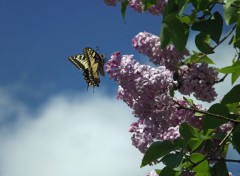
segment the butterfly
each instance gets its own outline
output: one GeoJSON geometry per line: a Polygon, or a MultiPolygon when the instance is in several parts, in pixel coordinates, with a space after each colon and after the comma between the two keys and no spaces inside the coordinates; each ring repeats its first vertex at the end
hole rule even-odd
{"type": "Polygon", "coordinates": [[[96,86],[98,87],[100,83],[100,78],[99,74],[102,74],[100,75],[105,76],[104,69],[105,60],[105,56],[104,55],[100,55],[93,49],[89,47],[85,47],[83,51],[83,54],[82,54],[71,56],[68,59],[79,69],[83,72],[83,75],[85,80],[88,85],[88,87],[91,86],[95,87],[96,86]]]}

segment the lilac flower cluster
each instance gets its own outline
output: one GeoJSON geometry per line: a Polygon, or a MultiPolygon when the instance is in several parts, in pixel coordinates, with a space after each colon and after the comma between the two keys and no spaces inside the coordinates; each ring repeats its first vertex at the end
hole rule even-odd
{"type": "MultiPolygon", "coordinates": [[[[133,134],[132,139],[133,145],[137,147],[140,151],[144,153],[152,142],[158,140],[172,140],[179,137],[179,125],[184,122],[188,122],[194,126],[200,126],[200,120],[195,118],[193,112],[182,109],[178,109],[176,105],[172,100],[172,98],[169,94],[169,90],[173,85],[172,73],[163,66],[155,68],[146,65],[142,65],[133,59],[133,55],[125,55],[121,56],[120,52],[117,52],[112,54],[111,58],[106,64],[106,70],[112,79],[118,82],[119,86],[117,97],[125,102],[130,107],[133,109],[133,113],[135,117],[139,118],[138,121],[132,124],[129,131],[133,134]]],[[[178,101],[178,103],[184,106],[187,105],[184,101],[178,101]]]]}
{"type": "MultiPolygon", "coordinates": [[[[158,0],[156,5],[154,5],[148,9],[149,12],[154,15],[162,15],[165,8],[167,4],[168,0],[158,0]]],[[[129,3],[130,7],[131,7],[138,12],[140,13],[144,12],[142,10],[142,4],[141,0],[129,0],[129,3]]]]}
{"type": "MultiPolygon", "coordinates": [[[[168,116],[161,116],[154,118],[142,118],[137,121],[137,122],[132,123],[129,131],[133,134],[132,139],[133,145],[137,148],[143,153],[145,153],[145,152],[150,145],[155,141],[160,140],[160,141],[167,140],[173,140],[179,137],[180,137],[179,131],[179,127],[182,123],[187,122],[194,127],[200,127],[201,125],[201,118],[196,117],[194,116],[194,112],[187,110],[178,108],[178,106],[177,105],[173,105],[171,109],[173,111],[169,112],[168,116]]],[[[178,104],[182,106],[186,107],[188,106],[186,102],[182,100],[178,100],[178,104]]],[[[201,109],[201,106],[197,106],[197,108],[201,109]]]]}
{"type": "Polygon", "coordinates": [[[141,53],[149,57],[151,62],[152,62],[157,65],[162,65],[166,66],[166,68],[174,72],[177,68],[178,62],[182,60],[184,57],[189,55],[189,51],[185,49],[182,53],[178,52],[172,45],[169,46],[164,49],[161,49],[160,41],[159,37],[147,32],[141,32],[135,36],[132,40],[132,44],[135,49],[141,53]]]}
{"type": "Polygon", "coordinates": [[[215,93],[215,88],[213,87],[215,83],[218,79],[218,74],[215,68],[211,67],[208,67],[207,63],[203,63],[199,65],[195,64],[180,67],[179,72],[179,79],[180,85],[179,92],[186,95],[190,95],[192,93],[198,99],[204,101],[210,102],[216,99],[217,95],[216,91],[215,93]]]}
{"type": "Polygon", "coordinates": [[[122,1],[120,0],[104,0],[104,3],[109,6],[115,6],[117,3],[118,2],[122,1]]]}
{"type": "Polygon", "coordinates": [[[167,115],[169,111],[169,102],[171,99],[170,95],[168,94],[169,90],[173,85],[172,73],[164,67],[160,67],[154,68],[147,65],[141,65],[138,61],[134,60],[132,55],[124,55],[121,59],[121,55],[119,52],[113,54],[109,60],[106,65],[106,70],[110,76],[112,78],[118,82],[119,86],[118,94],[118,98],[121,99],[129,105],[134,111],[135,117],[145,118],[152,117],[157,117],[167,115]]]}
{"type": "MultiPolygon", "coordinates": [[[[156,5],[154,5],[147,10],[153,15],[162,15],[165,8],[167,4],[168,0],[158,0],[156,5]]],[[[138,12],[141,13],[143,12],[142,7],[143,4],[142,4],[141,0],[128,0],[129,6],[138,12]]],[[[121,2],[121,0],[104,0],[105,4],[110,6],[114,6],[118,3],[116,2],[121,2]]]]}

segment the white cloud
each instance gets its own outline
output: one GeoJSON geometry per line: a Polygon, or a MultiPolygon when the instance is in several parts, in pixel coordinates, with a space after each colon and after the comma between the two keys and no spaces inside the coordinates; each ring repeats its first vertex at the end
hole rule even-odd
{"type": "MultiPolygon", "coordinates": [[[[47,101],[37,111],[33,111],[23,103],[19,102],[15,110],[16,120],[6,127],[0,130],[0,176],[55,176],[112,175],[116,176],[129,175],[144,175],[152,169],[147,167],[142,169],[139,168],[141,162],[142,156],[131,144],[130,135],[128,132],[129,125],[134,119],[128,107],[114,98],[105,97],[97,94],[87,93],[87,96],[74,94],[64,94],[54,96],[47,101]]],[[[18,102],[13,98],[6,98],[4,99],[13,102],[18,102]]]]}

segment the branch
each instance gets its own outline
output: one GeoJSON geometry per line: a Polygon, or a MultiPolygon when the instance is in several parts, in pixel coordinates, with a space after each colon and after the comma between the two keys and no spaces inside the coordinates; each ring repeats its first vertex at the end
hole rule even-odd
{"type": "Polygon", "coordinates": [[[232,33],[235,29],[236,27],[236,25],[234,25],[232,29],[228,32],[229,33],[218,42],[220,43],[217,43],[213,48],[212,46],[213,50],[227,39],[232,33]]]}
{"type": "Polygon", "coordinates": [[[208,160],[215,161],[220,161],[231,162],[240,163],[240,160],[227,159],[221,158],[212,158],[208,160]]]}
{"type": "Polygon", "coordinates": [[[177,104],[180,108],[195,112],[198,112],[202,114],[207,115],[213,116],[218,118],[223,119],[227,121],[233,122],[235,124],[240,124],[240,121],[239,120],[235,120],[221,115],[215,114],[201,110],[197,109],[193,107],[194,109],[187,107],[183,106],[176,101],[174,99],[173,102],[177,104]]]}
{"type": "MultiPolygon", "coordinates": [[[[231,3],[233,4],[230,5],[231,7],[240,8],[240,6],[236,4],[231,3]]],[[[216,3],[224,5],[226,5],[226,3],[224,2],[216,2],[216,3]]]]}
{"type": "Polygon", "coordinates": [[[219,83],[224,81],[228,74],[225,74],[222,78],[217,81],[215,81],[215,83],[219,83]]]}

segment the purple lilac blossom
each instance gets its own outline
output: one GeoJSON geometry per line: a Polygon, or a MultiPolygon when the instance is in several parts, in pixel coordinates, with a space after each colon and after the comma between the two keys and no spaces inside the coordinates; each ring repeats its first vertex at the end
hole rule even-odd
{"type": "MultiPolygon", "coordinates": [[[[159,117],[153,118],[148,118],[140,119],[136,122],[132,123],[129,130],[133,134],[132,139],[133,145],[137,148],[143,153],[147,150],[150,145],[155,141],[172,140],[176,139],[180,136],[179,131],[179,127],[182,123],[187,122],[194,127],[196,127],[200,128],[201,126],[201,118],[197,117],[194,116],[194,112],[180,108],[178,108],[178,105],[174,105],[171,113],[170,115],[163,118],[159,117]]],[[[182,106],[188,107],[186,102],[182,100],[178,100],[178,103],[182,106]]],[[[200,109],[202,107],[200,106],[195,106],[200,109]]]]}
{"type": "Polygon", "coordinates": [[[216,91],[215,93],[215,88],[213,87],[215,83],[218,79],[218,74],[215,68],[211,67],[208,67],[208,64],[204,63],[200,63],[202,64],[194,64],[186,66],[187,65],[180,67],[179,72],[179,81],[180,83],[179,92],[186,95],[190,95],[192,92],[194,96],[195,97],[200,100],[210,102],[216,99],[217,95],[216,91]]]}
{"type": "Polygon", "coordinates": [[[121,0],[104,0],[105,4],[109,6],[115,6],[117,3],[118,2],[121,0]]]}
{"type": "MultiPolygon", "coordinates": [[[[153,15],[162,15],[165,8],[167,4],[168,0],[158,0],[156,4],[157,5],[154,5],[147,9],[147,11],[148,11],[153,15]]],[[[128,0],[128,5],[136,11],[140,13],[142,13],[143,12],[142,8],[142,4],[141,0],[128,0]]],[[[104,0],[105,4],[110,6],[114,6],[118,3],[116,2],[120,2],[123,0],[104,0]]]]}
{"type": "MultiPolygon", "coordinates": [[[[190,107],[184,100],[174,100],[178,102],[175,104],[168,92],[173,85],[172,72],[163,67],[158,67],[154,68],[146,65],[141,65],[140,63],[133,59],[133,55],[124,55],[122,56],[120,52],[116,52],[111,55],[110,59],[106,64],[106,70],[112,80],[113,78],[119,85],[117,98],[123,100],[133,111],[134,116],[138,118],[136,122],[132,123],[129,130],[132,134],[132,143],[140,152],[145,153],[151,144],[156,141],[172,140],[180,138],[179,127],[182,123],[187,122],[192,126],[201,129],[202,121],[202,117],[196,117],[193,112],[180,107],[190,107]]],[[[231,128],[231,124],[228,123],[221,126],[215,133],[226,133],[231,128]]],[[[211,140],[212,148],[213,148],[219,145],[220,140],[211,140]]],[[[219,151],[213,156],[216,157],[223,156],[223,152],[219,151]]],[[[194,105],[198,110],[203,108],[199,105],[194,105]]],[[[204,148],[200,153],[206,154],[204,148]]],[[[201,78],[203,77],[204,73],[199,73],[201,78]]]]}
{"type": "Polygon", "coordinates": [[[132,55],[123,55],[122,57],[120,53],[114,53],[109,60],[106,65],[106,70],[112,79],[118,82],[119,86],[118,93],[117,97],[125,102],[134,110],[133,112],[135,116],[141,118],[156,117],[168,115],[171,110],[170,100],[171,100],[169,93],[170,88],[172,88],[173,84],[172,73],[163,66],[154,68],[147,65],[141,65],[138,61],[134,60],[132,55]]]}
{"type": "MultiPolygon", "coordinates": [[[[158,0],[156,5],[154,5],[147,10],[153,15],[162,15],[165,8],[167,4],[168,0],[158,0]]],[[[143,12],[142,8],[142,4],[141,0],[129,0],[129,6],[138,12],[141,13],[143,12]]]]}
{"type": "Polygon", "coordinates": [[[165,67],[171,71],[175,71],[177,68],[178,62],[182,60],[184,56],[188,56],[189,54],[188,50],[185,49],[182,53],[178,52],[172,45],[169,46],[164,49],[161,49],[160,39],[159,37],[147,32],[141,32],[135,36],[132,40],[132,44],[135,49],[141,53],[149,57],[151,62],[152,62],[157,65],[167,66],[165,67]]]}
{"type": "MultiPolygon", "coordinates": [[[[139,119],[132,124],[129,131],[133,134],[132,139],[133,145],[137,147],[140,151],[144,153],[152,142],[159,140],[173,140],[179,137],[179,123],[188,122],[195,126],[199,126],[199,119],[196,119],[193,112],[178,108],[174,103],[171,96],[169,94],[169,90],[173,85],[172,73],[163,66],[155,68],[146,65],[142,65],[134,59],[132,55],[123,55],[122,57],[120,52],[114,52],[111,56],[110,60],[106,63],[106,70],[112,79],[118,82],[119,86],[117,98],[123,100],[127,105],[133,109],[133,115],[139,119]]],[[[178,100],[179,104],[184,105],[188,105],[183,101],[178,100]]]]}

